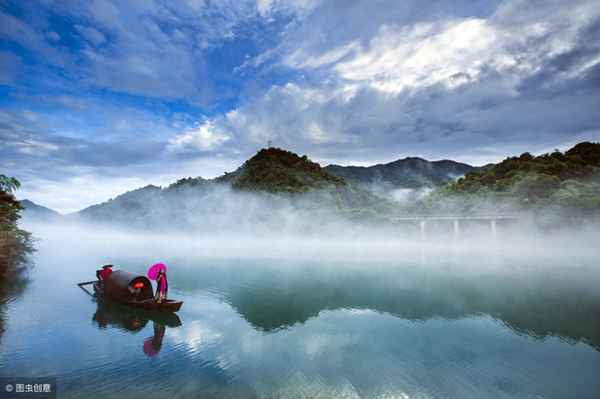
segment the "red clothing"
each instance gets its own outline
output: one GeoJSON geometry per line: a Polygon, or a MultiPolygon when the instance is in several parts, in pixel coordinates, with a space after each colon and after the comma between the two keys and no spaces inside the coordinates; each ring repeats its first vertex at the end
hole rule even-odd
{"type": "Polygon", "coordinates": [[[166,275],[162,274],[160,278],[158,279],[157,283],[160,294],[166,295],[168,290],[168,283],[166,277],[166,275]]]}
{"type": "Polygon", "coordinates": [[[112,272],[112,269],[108,268],[104,268],[106,269],[102,269],[99,274],[100,274],[101,279],[104,280],[108,279],[108,278],[112,272]]]}

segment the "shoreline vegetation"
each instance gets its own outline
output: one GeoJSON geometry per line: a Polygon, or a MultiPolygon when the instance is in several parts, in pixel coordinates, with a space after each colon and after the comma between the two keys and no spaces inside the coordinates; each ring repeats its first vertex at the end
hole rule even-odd
{"type": "Polygon", "coordinates": [[[420,209],[426,212],[433,210],[453,209],[459,213],[512,213],[528,214],[535,218],[541,225],[550,225],[558,221],[569,223],[577,223],[583,220],[600,220],[600,143],[582,142],[563,152],[558,150],[537,156],[525,152],[519,156],[509,157],[497,164],[487,165],[439,188],[417,204],[414,209],[420,209]]]}
{"type": "Polygon", "coordinates": [[[14,178],[3,175],[0,175],[0,285],[18,276],[25,269],[27,255],[34,250],[33,246],[31,233],[19,228],[18,224],[23,208],[18,200],[15,198],[14,193],[20,186],[20,182],[14,178]]]}

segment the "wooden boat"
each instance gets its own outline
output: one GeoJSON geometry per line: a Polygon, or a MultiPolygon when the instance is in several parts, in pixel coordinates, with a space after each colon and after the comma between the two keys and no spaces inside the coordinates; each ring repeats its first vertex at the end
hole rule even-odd
{"type": "Polygon", "coordinates": [[[155,301],[151,283],[145,276],[136,275],[122,270],[118,270],[111,273],[108,279],[101,282],[97,281],[92,282],[94,288],[95,296],[102,299],[108,299],[133,307],[152,311],[171,312],[178,312],[184,302],[170,299],[165,300],[159,303],[155,301]]]}

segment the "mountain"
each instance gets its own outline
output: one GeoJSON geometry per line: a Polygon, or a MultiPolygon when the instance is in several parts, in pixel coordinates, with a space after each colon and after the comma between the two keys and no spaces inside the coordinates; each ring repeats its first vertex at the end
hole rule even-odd
{"type": "Polygon", "coordinates": [[[341,187],[346,185],[344,179],[338,177],[322,168],[319,164],[311,161],[305,156],[301,157],[292,152],[272,147],[266,149],[262,149],[233,173],[226,175],[217,180],[224,182],[230,182],[234,188],[242,190],[264,191],[274,193],[300,193],[318,189],[341,187]]]}
{"type": "Polygon", "coordinates": [[[120,217],[127,213],[135,214],[142,218],[144,217],[147,209],[151,209],[150,205],[153,203],[156,198],[160,196],[162,188],[152,185],[147,186],[130,191],[120,195],[101,204],[93,205],[82,210],[75,215],[86,219],[100,221],[104,220],[109,221],[117,221],[120,219],[128,219],[120,217]]]}
{"type": "Polygon", "coordinates": [[[346,183],[343,179],[328,172],[307,158],[279,148],[269,148],[261,150],[235,171],[210,180],[199,177],[181,179],[167,187],[148,186],[128,192],[106,202],[86,208],[75,215],[83,220],[126,225],[130,227],[171,229],[200,228],[213,231],[225,231],[260,230],[261,226],[267,231],[296,228],[314,229],[330,220],[338,218],[350,219],[376,219],[394,211],[394,204],[362,189],[346,183]]]}
{"type": "Polygon", "coordinates": [[[19,201],[21,205],[24,209],[22,215],[24,220],[31,221],[48,221],[61,218],[62,216],[61,214],[51,209],[35,203],[32,201],[27,199],[19,201]]]}
{"type": "Polygon", "coordinates": [[[324,231],[329,226],[340,226],[339,221],[358,220],[379,223],[399,214],[512,214],[522,209],[547,205],[600,213],[600,144],[581,143],[564,153],[556,152],[535,157],[528,153],[480,168],[448,160],[431,162],[418,158],[406,158],[388,164],[369,167],[345,167],[333,165],[324,168],[307,158],[279,148],[262,149],[233,172],[211,179],[196,177],[183,178],[164,188],[150,185],[128,192],[106,202],[82,210],[76,216],[90,221],[123,225],[145,229],[179,230],[188,228],[214,232],[268,232],[291,229],[324,231]],[[402,204],[384,198],[403,190],[427,193],[409,198],[402,204]]]}
{"type": "Polygon", "coordinates": [[[343,179],[347,182],[380,195],[394,195],[395,190],[415,190],[438,187],[453,181],[462,176],[477,169],[470,165],[449,160],[431,161],[415,157],[409,157],[385,164],[379,164],[367,167],[330,165],[325,167],[324,170],[343,179]]]}
{"type": "Polygon", "coordinates": [[[557,151],[537,156],[525,153],[517,157],[510,157],[497,164],[487,166],[472,172],[443,188],[430,199],[435,203],[448,203],[453,199],[458,199],[464,208],[471,203],[487,201],[496,208],[510,205],[514,209],[522,209],[539,210],[553,208],[553,215],[558,215],[560,210],[574,211],[580,214],[591,213],[600,214],[600,143],[582,142],[564,152],[557,151]]]}

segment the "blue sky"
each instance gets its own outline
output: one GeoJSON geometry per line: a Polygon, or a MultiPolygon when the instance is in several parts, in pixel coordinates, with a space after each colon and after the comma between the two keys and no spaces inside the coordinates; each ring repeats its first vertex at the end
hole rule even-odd
{"type": "Polygon", "coordinates": [[[369,164],[413,156],[435,159],[449,158],[481,165],[526,151],[539,153],[567,147],[581,140],[600,140],[600,8],[593,0],[553,1],[395,1],[319,0],[55,1],[3,1],[0,9],[0,172],[18,177],[24,185],[19,195],[63,212],[74,211],[146,184],[163,185],[185,176],[213,177],[233,169],[268,142],[305,154],[322,163],[369,164]]]}

